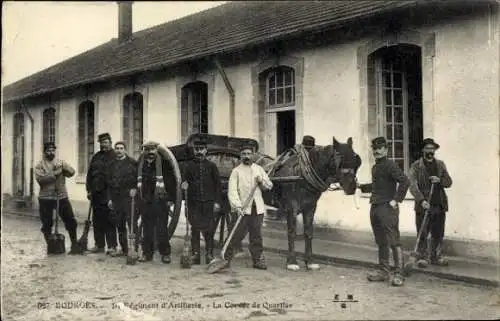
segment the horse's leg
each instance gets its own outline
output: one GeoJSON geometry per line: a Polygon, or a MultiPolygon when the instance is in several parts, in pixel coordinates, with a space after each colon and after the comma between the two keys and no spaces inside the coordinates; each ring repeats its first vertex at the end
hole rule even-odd
{"type": "Polygon", "coordinates": [[[288,238],[288,246],[287,269],[289,270],[296,271],[300,269],[300,268],[297,262],[295,249],[296,229],[296,220],[297,212],[296,206],[290,206],[286,211],[287,216],[288,238]]]}
{"type": "Polygon", "coordinates": [[[303,211],[304,236],[305,244],[305,262],[307,270],[315,270],[319,269],[319,265],[312,262],[312,246],[313,230],[314,226],[313,224],[315,211],[316,209],[316,205],[312,205],[308,207],[303,211]]]}

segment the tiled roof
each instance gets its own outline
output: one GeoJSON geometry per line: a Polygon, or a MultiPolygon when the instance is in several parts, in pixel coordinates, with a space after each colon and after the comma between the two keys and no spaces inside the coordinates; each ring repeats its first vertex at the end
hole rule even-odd
{"type": "Polygon", "coordinates": [[[385,1],[250,1],[232,2],[173,21],[134,33],[131,41],[119,44],[116,39],[69,59],[5,87],[3,93],[5,102],[42,94],[69,87],[87,84],[120,76],[130,75],[141,71],[158,69],[185,61],[239,49],[252,45],[256,45],[315,29],[335,25],[342,25],[354,20],[414,5],[419,0],[405,1],[385,1]]]}

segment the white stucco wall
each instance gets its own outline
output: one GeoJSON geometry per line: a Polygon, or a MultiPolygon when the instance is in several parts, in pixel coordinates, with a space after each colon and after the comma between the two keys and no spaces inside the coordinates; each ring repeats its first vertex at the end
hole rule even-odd
{"type": "MultiPolygon", "coordinates": [[[[434,60],[434,74],[433,109],[426,109],[423,113],[432,113],[432,128],[425,128],[442,146],[437,155],[445,161],[454,180],[454,186],[449,190],[450,210],[447,220],[447,235],[462,239],[498,241],[499,159],[499,45],[498,24],[490,16],[482,19],[466,20],[425,29],[421,32],[436,32],[436,52],[434,60]]],[[[368,139],[360,127],[363,115],[360,99],[360,83],[356,50],[369,39],[309,51],[289,53],[297,57],[304,57],[303,110],[304,133],[315,136],[318,144],[330,144],[333,135],[343,142],[349,137],[353,138],[355,148],[364,161],[358,176],[361,183],[370,181],[370,155],[368,139]]],[[[137,88],[144,96],[145,139],[152,139],[168,145],[180,144],[179,83],[184,82],[177,77],[145,84],[137,88]]],[[[328,192],[321,197],[316,214],[316,223],[353,230],[370,230],[368,198],[361,198],[359,210],[354,207],[353,199],[338,192],[328,192]]],[[[259,139],[258,112],[254,107],[255,94],[252,89],[251,64],[243,64],[224,68],[236,94],[236,136],[259,139]]],[[[130,89],[119,88],[109,91],[94,93],[97,119],[96,133],[109,132],[115,141],[121,138],[121,106],[123,97],[130,89]]],[[[61,120],[59,124],[58,151],[60,157],[77,166],[77,135],[76,128],[78,97],[58,102],[61,120]]],[[[199,76],[201,80],[214,84],[209,93],[212,97],[209,115],[213,134],[229,134],[229,95],[220,75],[215,70],[199,76]]],[[[12,113],[6,110],[3,125],[3,154],[2,183],[5,193],[11,189],[12,147],[12,113]]],[[[413,201],[409,200],[401,205],[400,224],[401,231],[415,233],[413,201]]],[[[35,119],[35,150],[36,162],[41,158],[41,126],[42,104],[29,107],[35,119]]],[[[85,201],[85,188],[80,178],[68,179],[68,189],[73,200],[85,201]]],[[[29,162],[26,177],[29,178],[29,162]]]]}

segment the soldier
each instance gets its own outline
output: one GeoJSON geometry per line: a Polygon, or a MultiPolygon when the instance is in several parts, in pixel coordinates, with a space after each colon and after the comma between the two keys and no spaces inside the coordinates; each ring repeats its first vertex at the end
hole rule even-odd
{"type": "Polygon", "coordinates": [[[244,215],[236,231],[233,239],[226,253],[228,260],[227,266],[229,266],[234,252],[234,246],[241,243],[248,230],[250,241],[249,246],[254,268],[265,270],[267,267],[263,255],[263,244],[261,231],[265,209],[261,188],[269,190],[274,187],[267,174],[262,167],[252,162],[253,156],[253,148],[249,146],[243,146],[240,151],[241,164],[234,168],[229,179],[228,196],[231,207],[234,210],[240,215],[244,215]],[[255,184],[259,184],[255,192],[248,205],[243,209],[243,204],[250,195],[250,193],[255,184]]]}
{"type": "Polygon", "coordinates": [[[113,227],[113,225],[108,204],[110,198],[108,194],[109,172],[111,165],[115,158],[115,154],[112,148],[112,142],[111,137],[108,133],[98,134],[98,140],[100,144],[100,151],[95,154],[92,158],[87,172],[86,183],[87,197],[91,202],[94,214],[93,219],[93,230],[95,246],[90,252],[95,253],[104,253],[106,244],[109,250],[115,250],[117,245],[116,235],[116,231],[113,227]]]}
{"type": "Polygon", "coordinates": [[[127,229],[127,223],[130,229],[137,229],[130,226],[130,215],[131,205],[130,192],[132,189],[134,194],[136,193],[137,181],[137,161],[126,154],[126,142],[120,141],[114,144],[116,159],[110,169],[110,181],[108,186],[110,198],[108,205],[111,210],[114,225],[118,232],[119,241],[121,248],[121,253],[113,249],[109,254],[112,256],[126,256],[128,252],[127,229]]]}
{"type": "Polygon", "coordinates": [[[71,249],[69,254],[81,254],[82,252],[77,242],[77,224],[71,204],[69,200],[65,184],[66,177],[71,177],[75,174],[75,170],[66,162],[55,158],[56,145],[52,142],[44,143],[44,158],[35,166],[35,177],[40,186],[39,197],[39,212],[42,225],[41,230],[46,241],[51,234],[53,222],[53,212],[57,205],[57,198],[59,201],[59,213],[55,214],[60,216],[70,237],[71,243],[71,249]]]}
{"type": "Polygon", "coordinates": [[[216,221],[215,212],[220,212],[220,200],[222,192],[220,174],[216,164],[206,159],[207,148],[205,140],[201,139],[194,142],[194,150],[195,158],[187,163],[184,171],[183,178],[188,184],[188,194],[189,222],[192,227],[192,236],[191,240],[192,250],[192,260],[193,264],[200,264],[200,232],[203,233],[206,251],[205,261],[207,265],[214,258],[214,238],[216,227],[216,221]]]}
{"type": "Polygon", "coordinates": [[[359,185],[359,187],[363,193],[372,193],[370,200],[371,205],[370,216],[371,224],[378,250],[380,270],[368,275],[368,281],[381,282],[388,280],[390,270],[389,261],[390,247],[392,249],[395,266],[395,271],[391,282],[393,286],[403,286],[404,280],[401,274],[403,266],[403,255],[400,242],[399,221],[399,208],[398,204],[403,201],[409,186],[409,180],[402,170],[398,166],[395,162],[387,158],[388,149],[385,137],[376,137],[372,142],[372,148],[376,163],[372,169],[372,183],[359,185]]]}
{"type": "Polygon", "coordinates": [[[158,154],[158,149],[159,143],[150,141],[143,145],[144,155],[138,166],[138,192],[141,200],[140,213],[142,219],[143,237],[143,256],[138,260],[141,262],[148,262],[153,260],[155,240],[154,236],[156,233],[156,240],[161,257],[161,261],[166,264],[171,263],[171,249],[168,232],[169,205],[175,193],[170,189],[176,185],[171,179],[173,176],[171,165],[158,154]]]}
{"type": "Polygon", "coordinates": [[[427,243],[427,236],[430,231],[431,237],[430,263],[434,265],[446,266],[449,262],[442,255],[441,251],[445,228],[445,216],[448,209],[448,201],[446,193],[444,189],[452,186],[452,180],[443,161],[439,160],[434,157],[435,152],[440,146],[431,137],[423,140],[422,148],[423,156],[412,164],[409,173],[409,178],[411,182],[410,191],[415,199],[416,222],[417,232],[422,228],[424,228],[418,247],[418,258],[417,265],[424,268],[428,266],[427,243]],[[427,226],[422,227],[425,210],[429,210],[429,222],[427,226]],[[435,185],[433,195],[429,195],[431,184],[435,185]]]}

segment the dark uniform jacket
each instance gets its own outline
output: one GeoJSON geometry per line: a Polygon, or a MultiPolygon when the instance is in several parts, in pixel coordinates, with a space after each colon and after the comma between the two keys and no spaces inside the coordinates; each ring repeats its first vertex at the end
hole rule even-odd
{"type": "Polygon", "coordinates": [[[132,189],[137,187],[137,161],[127,155],[124,159],[115,159],[110,169],[109,192],[113,200],[122,198],[129,197],[129,191],[132,189]]]}
{"type": "Polygon", "coordinates": [[[216,165],[212,162],[204,158],[196,158],[189,161],[184,168],[183,179],[189,183],[188,192],[188,198],[189,202],[200,202],[213,201],[221,204],[222,188],[220,174],[216,165]]]}
{"type": "Polygon", "coordinates": [[[431,205],[441,205],[444,212],[448,211],[448,199],[444,188],[449,188],[452,184],[452,180],[443,161],[435,159],[433,163],[426,165],[426,162],[421,158],[412,164],[409,172],[410,186],[410,191],[415,199],[415,211],[423,211],[421,205],[422,201],[428,199],[431,187],[430,176],[436,176],[440,178],[440,183],[436,184],[431,201],[431,205]]]}
{"type": "Polygon", "coordinates": [[[367,193],[371,192],[370,203],[373,204],[381,204],[390,202],[392,200],[399,202],[403,202],[409,187],[409,179],[394,161],[384,158],[381,159],[377,159],[375,164],[372,169],[372,183],[368,184],[363,184],[359,187],[363,193],[367,193]]]}
{"type": "Polygon", "coordinates": [[[148,203],[154,201],[158,195],[155,195],[156,183],[156,161],[162,161],[162,166],[163,176],[166,193],[166,201],[174,201],[176,194],[176,182],[173,169],[169,162],[167,160],[163,160],[158,156],[154,161],[149,163],[145,158],[143,162],[142,173],[142,187],[141,196],[143,201],[148,203]]]}
{"type": "Polygon", "coordinates": [[[88,169],[86,179],[86,189],[88,193],[92,193],[93,202],[94,200],[102,204],[106,204],[108,202],[109,198],[108,192],[109,176],[110,171],[112,162],[115,160],[115,152],[112,150],[108,151],[99,151],[93,156],[88,169]]]}

